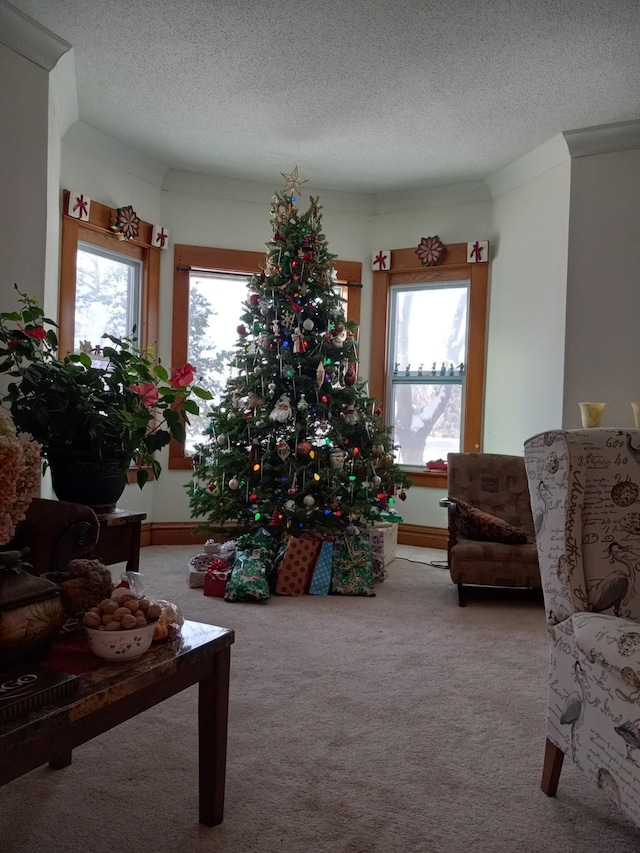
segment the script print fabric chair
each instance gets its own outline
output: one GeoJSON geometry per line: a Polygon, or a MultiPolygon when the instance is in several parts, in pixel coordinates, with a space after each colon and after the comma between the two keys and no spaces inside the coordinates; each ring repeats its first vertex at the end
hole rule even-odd
{"type": "Polygon", "coordinates": [[[465,606],[465,586],[523,587],[540,590],[541,583],[524,457],[502,454],[461,452],[448,454],[448,496],[439,503],[448,510],[448,564],[452,581],[457,584],[459,604],[465,606]]]}
{"type": "Polygon", "coordinates": [[[591,429],[541,433],[525,441],[525,457],[534,517],[550,648],[549,686],[542,790],[551,797],[556,793],[564,756],[568,755],[636,825],[640,825],[640,430],[591,429]]]}

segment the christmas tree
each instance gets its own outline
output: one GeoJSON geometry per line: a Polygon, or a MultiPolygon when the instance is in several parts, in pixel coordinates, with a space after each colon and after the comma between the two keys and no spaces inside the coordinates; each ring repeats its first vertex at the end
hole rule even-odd
{"type": "Polygon", "coordinates": [[[275,196],[271,207],[272,240],[268,241],[265,268],[250,278],[229,379],[218,406],[211,413],[207,440],[196,448],[193,483],[189,483],[191,517],[205,518],[208,525],[235,519],[241,531],[263,526],[278,537],[305,531],[334,532],[380,520],[400,520],[394,507],[396,497],[404,499],[408,480],[395,463],[390,428],[385,424],[378,402],[368,394],[368,384],[358,378],[357,324],[345,318],[345,301],[333,286],[333,260],[322,227],[322,214],[317,198],[310,197],[310,207],[301,213],[296,206],[301,184],[296,168],[291,175],[283,174],[288,186],[275,196]]]}

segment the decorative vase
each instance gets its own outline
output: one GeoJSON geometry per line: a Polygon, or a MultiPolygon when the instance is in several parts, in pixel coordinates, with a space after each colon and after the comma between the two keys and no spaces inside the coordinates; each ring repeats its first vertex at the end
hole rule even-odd
{"type": "Polygon", "coordinates": [[[635,427],[640,429],[640,402],[631,402],[631,406],[633,411],[635,427]]]}
{"type": "Polygon", "coordinates": [[[30,574],[24,570],[16,571],[9,569],[0,572],[0,669],[6,669],[25,662],[35,662],[44,656],[58,634],[66,617],[57,587],[50,581],[30,574]]]}
{"type": "Polygon", "coordinates": [[[129,456],[123,453],[107,455],[100,457],[89,451],[66,448],[50,448],[47,452],[47,458],[51,472],[53,489],[58,499],[83,504],[90,507],[98,514],[105,514],[113,511],[127,484],[127,473],[129,465],[129,456]]]}
{"type": "Polygon", "coordinates": [[[602,415],[606,404],[599,402],[580,402],[579,404],[583,428],[587,429],[592,428],[596,428],[600,426],[602,415]]]}

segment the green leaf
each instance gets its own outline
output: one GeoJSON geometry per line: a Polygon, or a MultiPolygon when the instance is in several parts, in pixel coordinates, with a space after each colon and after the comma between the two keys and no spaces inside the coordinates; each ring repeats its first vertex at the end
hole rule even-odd
{"type": "Polygon", "coordinates": [[[194,394],[194,395],[204,400],[210,400],[214,398],[211,392],[203,388],[196,386],[192,386],[191,390],[194,394]]]}
{"type": "Polygon", "coordinates": [[[183,402],[182,406],[185,411],[191,414],[195,415],[199,415],[199,406],[195,401],[187,399],[183,402]]]}
{"type": "Polygon", "coordinates": [[[153,371],[157,377],[166,382],[169,380],[169,374],[166,368],[162,364],[158,364],[154,367],[153,371]]]}

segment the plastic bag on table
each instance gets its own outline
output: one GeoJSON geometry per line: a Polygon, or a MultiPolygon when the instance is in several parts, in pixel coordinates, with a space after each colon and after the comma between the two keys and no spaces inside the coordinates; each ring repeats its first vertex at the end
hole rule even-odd
{"type": "MultiPolygon", "coordinates": [[[[177,636],[185,620],[177,605],[167,600],[155,599],[149,599],[151,604],[159,606],[160,610],[159,618],[154,631],[153,642],[177,636]]],[[[113,592],[112,597],[118,597],[117,589],[122,589],[124,594],[131,592],[140,598],[147,598],[144,589],[143,577],[141,573],[133,572],[124,572],[121,576],[121,581],[113,592]]]]}

